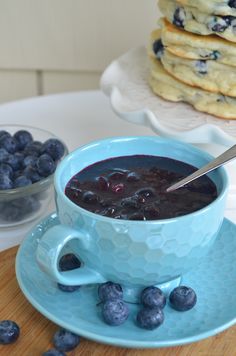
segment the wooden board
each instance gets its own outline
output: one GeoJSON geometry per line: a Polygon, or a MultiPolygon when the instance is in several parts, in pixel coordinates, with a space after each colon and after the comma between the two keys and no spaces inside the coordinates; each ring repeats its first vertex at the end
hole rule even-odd
{"type": "MultiPolygon", "coordinates": [[[[51,342],[54,332],[59,328],[36,311],[26,299],[18,286],[15,274],[15,256],[18,248],[16,247],[0,252],[0,320],[9,319],[16,321],[21,328],[21,333],[19,338],[13,345],[0,345],[0,355],[3,356],[7,355],[12,356],[40,356],[45,351],[53,346],[51,342]]],[[[232,356],[236,355],[236,325],[222,333],[199,342],[180,347],[157,349],[145,349],[147,350],[119,348],[90,341],[82,338],[80,345],[73,351],[66,354],[70,356],[80,355],[85,356],[147,356],[232,356]]]]}

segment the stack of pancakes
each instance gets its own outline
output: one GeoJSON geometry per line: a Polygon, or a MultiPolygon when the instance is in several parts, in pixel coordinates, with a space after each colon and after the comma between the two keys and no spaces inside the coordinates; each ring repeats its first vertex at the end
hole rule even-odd
{"type": "Polygon", "coordinates": [[[194,106],[197,110],[209,113],[222,118],[231,119],[236,119],[236,0],[159,0],[159,6],[165,17],[160,20],[160,29],[153,31],[151,35],[151,44],[149,51],[151,66],[150,86],[156,94],[170,101],[184,101],[194,106]]]}

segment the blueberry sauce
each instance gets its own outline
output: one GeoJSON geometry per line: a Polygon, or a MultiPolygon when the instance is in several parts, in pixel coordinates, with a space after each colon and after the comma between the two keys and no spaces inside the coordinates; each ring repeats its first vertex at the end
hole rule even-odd
{"type": "Polygon", "coordinates": [[[215,185],[210,178],[206,176],[199,178],[186,186],[173,192],[167,193],[166,188],[173,183],[194,172],[196,168],[186,163],[169,158],[157,156],[145,155],[128,156],[116,157],[95,163],[85,168],[70,179],[65,188],[65,195],[73,202],[83,208],[97,214],[118,219],[133,220],[155,220],[175,217],[187,214],[203,208],[214,200],[217,196],[217,190],[215,185]]]}

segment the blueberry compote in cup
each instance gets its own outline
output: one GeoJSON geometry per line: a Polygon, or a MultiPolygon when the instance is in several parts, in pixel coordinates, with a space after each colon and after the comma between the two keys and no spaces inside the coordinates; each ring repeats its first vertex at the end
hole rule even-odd
{"type": "MultiPolygon", "coordinates": [[[[99,171],[93,185],[101,188],[101,195],[75,187],[75,195],[82,194],[85,205],[79,206],[68,192],[68,183],[73,181],[79,172],[89,172],[99,162],[111,162],[124,157],[137,157],[158,156],[167,161],[171,160],[177,168],[185,164],[200,168],[213,159],[210,155],[186,143],[155,137],[139,136],[141,137],[117,137],[96,141],[79,148],[67,156],[59,165],[56,171],[54,180],[56,195],[56,203],[60,224],[48,230],[39,242],[36,254],[40,267],[56,281],[65,285],[82,285],[102,283],[112,281],[122,285],[126,300],[136,302],[140,291],[146,286],[155,285],[167,292],[181,283],[181,276],[197,266],[213,245],[223,221],[228,188],[228,179],[225,169],[222,167],[210,173],[207,179],[211,182],[210,189],[201,200],[207,199],[203,205],[197,205],[197,210],[192,209],[193,204],[191,198],[187,199],[186,187],[179,191],[181,198],[176,202],[174,193],[168,197],[160,192],[155,191],[155,177],[160,181],[158,167],[149,167],[152,174],[140,179],[141,169],[129,172],[129,167],[116,167],[115,172],[120,171],[123,175],[114,175],[114,166],[110,176],[100,180],[99,171]],[[58,262],[65,249],[72,251],[82,262],[80,269],[64,272],[59,271],[58,262]],[[131,196],[140,206],[135,219],[133,208],[123,203],[127,198],[126,193],[148,179],[153,182],[154,188],[149,188],[149,194],[139,190],[131,196]],[[182,200],[182,212],[174,206],[182,200]],[[119,210],[115,216],[115,208],[125,205],[124,210],[119,210]],[[156,209],[150,209],[148,198],[156,209]],[[85,207],[87,203],[94,207],[89,210],[85,207]],[[105,204],[101,209],[97,209],[99,204],[105,204]],[[128,175],[135,179],[128,182],[128,175]],[[116,197],[123,194],[121,201],[116,197]],[[162,213],[158,218],[158,208],[162,213]],[[107,212],[106,207],[114,209],[107,212]],[[103,188],[106,193],[102,194],[103,188]]],[[[165,172],[165,177],[172,176],[169,183],[164,178],[164,185],[173,183],[173,178],[172,173],[165,172]]],[[[193,185],[190,190],[194,196],[197,186],[193,185]]],[[[89,184],[85,178],[85,186],[88,190],[89,184]]],[[[180,172],[179,177],[189,173],[187,172],[180,172]]],[[[199,196],[194,202],[198,204],[199,196]]]]}

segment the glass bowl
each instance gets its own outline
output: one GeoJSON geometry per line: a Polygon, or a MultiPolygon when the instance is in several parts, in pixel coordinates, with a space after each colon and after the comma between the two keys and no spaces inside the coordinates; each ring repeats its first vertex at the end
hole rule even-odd
{"type": "MultiPolygon", "coordinates": [[[[39,181],[26,186],[10,189],[0,190],[0,228],[6,228],[27,223],[40,217],[46,210],[53,196],[54,191],[53,184],[54,173],[39,181]]],[[[68,153],[68,149],[63,140],[52,133],[43,129],[29,126],[19,125],[0,125],[0,131],[3,130],[8,131],[11,135],[20,130],[28,130],[32,135],[34,141],[39,141],[43,143],[49,139],[52,138],[60,140],[64,146],[64,154],[57,163],[58,164],[68,153]]]]}

